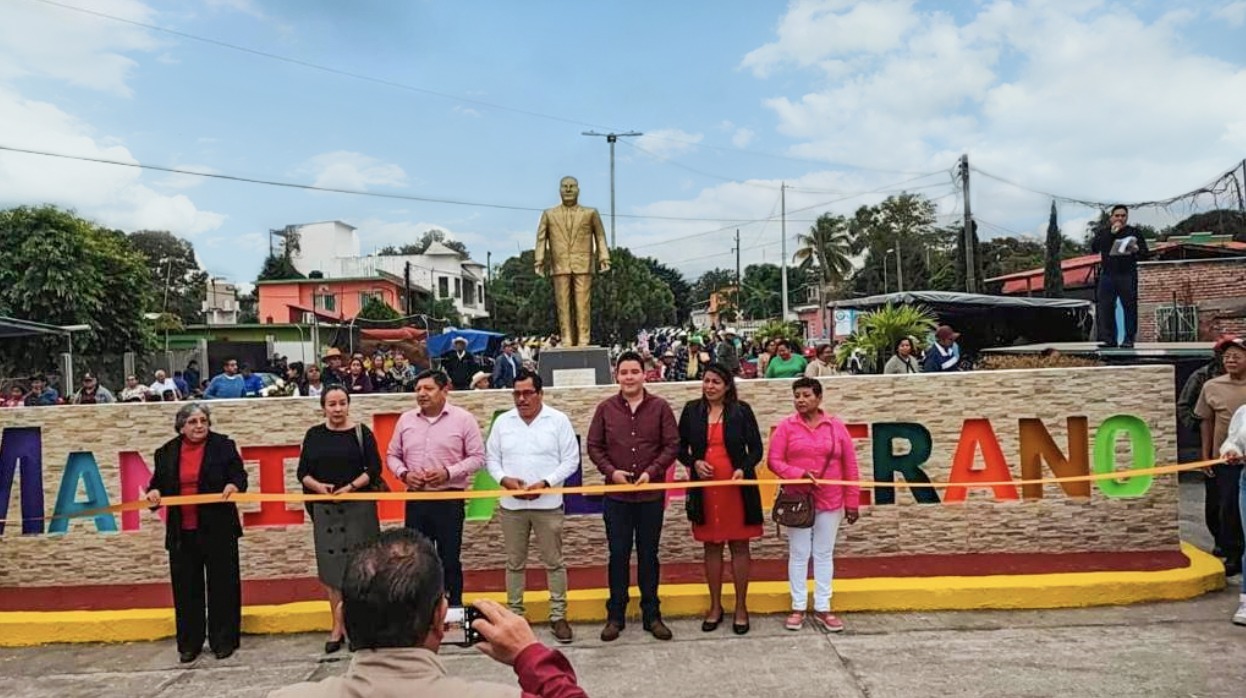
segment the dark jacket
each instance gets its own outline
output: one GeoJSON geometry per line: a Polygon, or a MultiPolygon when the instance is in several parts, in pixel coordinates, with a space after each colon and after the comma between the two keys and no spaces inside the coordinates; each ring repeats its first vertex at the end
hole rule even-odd
{"type": "Polygon", "coordinates": [[[1101,253],[1101,272],[1106,275],[1137,275],[1137,262],[1147,257],[1149,253],[1147,243],[1138,229],[1127,225],[1114,235],[1109,226],[1102,226],[1097,229],[1091,243],[1091,251],[1101,253]],[[1117,241],[1131,236],[1135,237],[1136,249],[1132,252],[1119,252],[1115,250],[1117,241]]]}
{"type": "MultiPolygon", "coordinates": [[[[222,493],[227,484],[234,484],[240,492],[246,492],[248,479],[236,443],[226,436],[209,431],[198,481],[198,494],[222,493]]],[[[180,495],[180,449],[183,437],[177,436],[155,451],[155,469],[148,487],[159,491],[163,497],[180,495]]],[[[236,505],[230,502],[223,502],[218,504],[198,505],[198,523],[196,531],[200,537],[229,536],[236,538],[243,536],[236,505]]],[[[175,549],[180,544],[182,516],[181,507],[169,507],[166,522],[166,549],[175,549]]]]}
{"type": "MultiPolygon", "coordinates": [[[[723,432],[726,450],[734,469],[743,471],[745,479],[757,479],[756,467],[763,457],[763,447],[759,427],[750,406],[742,401],[724,409],[723,432]]],[[[684,406],[679,422],[680,445],[678,460],[688,469],[689,477],[693,482],[700,479],[694,467],[695,460],[703,460],[707,451],[708,429],[708,408],[704,400],[693,400],[684,406]]],[[[751,485],[737,488],[743,497],[745,524],[752,525],[764,523],[759,487],[751,485]]],[[[689,489],[686,496],[686,509],[689,520],[695,524],[704,524],[703,489],[689,489]]]]}
{"type": "Polygon", "coordinates": [[[509,358],[504,352],[495,357],[490,384],[494,389],[513,388],[516,377],[517,369],[522,369],[522,361],[518,355],[513,352],[509,358]]]}
{"type": "Polygon", "coordinates": [[[441,359],[441,369],[447,374],[456,390],[471,390],[471,377],[482,368],[474,355],[465,351],[463,357],[459,357],[455,351],[451,350],[443,355],[441,359]]]}

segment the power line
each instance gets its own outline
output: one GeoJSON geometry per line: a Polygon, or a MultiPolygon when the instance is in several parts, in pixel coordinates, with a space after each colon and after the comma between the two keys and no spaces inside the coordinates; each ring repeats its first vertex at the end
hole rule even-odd
{"type": "MultiPolygon", "coordinates": [[[[1229,187],[1236,181],[1235,174],[1240,165],[1236,165],[1232,168],[1218,175],[1207,183],[1190,191],[1164,199],[1126,203],[1122,204],[1130,208],[1165,208],[1184,200],[1192,201],[1203,195],[1209,194],[1215,197],[1229,193],[1229,187]]],[[[1105,209],[1120,203],[1090,200],[1056,194],[1027,186],[983,170],[975,166],[971,166],[971,170],[982,176],[1013,187],[1066,203],[1092,208],[1105,209]]]]}
{"type": "MultiPolygon", "coordinates": [[[[110,165],[175,174],[187,175],[243,183],[319,192],[428,203],[531,212],[544,212],[543,208],[406,194],[389,193],[321,186],[219,173],[211,173],[164,166],[61,153],[9,146],[0,144],[1,151],[110,165]]],[[[730,222],[732,227],[738,219],[728,218],[688,217],[631,214],[619,214],[619,217],[643,220],[659,220],[689,222],[730,222]]]]}
{"type": "Polygon", "coordinates": [[[543,119],[592,128],[607,128],[600,125],[559,116],[460,96],[354,72],[215,39],[201,36],[169,28],[125,18],[52,0],[32,0],[35,2],[171,35],[182,38],[331,74],[413,92],[543,119]]]}
{"type": "MultiPolygon", "coordinates": [[[[452,94],[324,65],[305,60],[198,35],[170,28],[130,19],[53,0],[30,0],[43,4],[177,37],[330,74],[417,93],[541,119],[584,127],[610,130],[614,127],[582,121],[566,117],[452,94]]],[[[916,173],[827,160],[804,158],[739,148],[706,144],[650,133],[650,138],[728,152],[736,152],[763,157],[889,174],[911,175],[916,173]]]]}

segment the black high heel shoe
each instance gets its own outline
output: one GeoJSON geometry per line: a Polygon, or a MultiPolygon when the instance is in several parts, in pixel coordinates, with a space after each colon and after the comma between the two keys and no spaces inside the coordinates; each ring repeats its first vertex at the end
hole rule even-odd
{"type": "Polygon", "coordinates": [[[341,650],[343,646],[343,642],[342,638],[337,640],[332,640],[325,642],[324,649],[325,654],[333,654],[341,650]]]}
{"type": "Polygon", "coordinates": [[[724,613],[720,611],[720,613],[716,620],[703,620],[701,627],[702,632],[712,632],[716,630],[722,622],[724,617],[724,613]]]}
{"type": "Polygon", "coordinates": [[[737,635],[744,635],[748,633],[750,629],[750,622],[746,619],[744,623],[735,623],[733,617],[732,631],[737,635]]]}

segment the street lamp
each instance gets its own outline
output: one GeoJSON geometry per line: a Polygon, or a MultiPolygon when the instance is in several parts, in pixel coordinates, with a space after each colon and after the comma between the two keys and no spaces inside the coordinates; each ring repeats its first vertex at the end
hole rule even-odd
{"type": "Polygon", "coordinates": [[[888,248],[884,255],[883,263],[884,285],[884,295],[888,293],[888,264],[890,256],[893,252],[895,248],[888,248]]]}

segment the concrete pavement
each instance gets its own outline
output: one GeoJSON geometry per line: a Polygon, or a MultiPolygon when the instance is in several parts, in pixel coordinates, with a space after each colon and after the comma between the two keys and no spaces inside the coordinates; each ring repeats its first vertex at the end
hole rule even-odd
{"type": "MultiPolygon", "coordinates": [[[[847,614],[848,632],[829,637],[808,629],[795,633],[782,629],[780,616],[754,616],[752,634],[736,638],[725,624],[715,633],[703,634],[694,619],[671,622],[677,639],[666,644],[651,639],[633,622],[617,642],[606,646],[597,639],[598,626],[577,626],[577,642],[565,650],[590,695],[600,698],[634,696],[678,698],[709,695],[766,698],[813,696],[868,696],[872,698],[920,696],[1246,696],[1246,629],[1228,622],[1237,602],[1237,583],[1227,590],[1184,602],[1076,610],[867,614],[847,614]]],[[[246,636],[241,652],[222,663],[206,656],[187,668],[179,666],[172,641],[121,645],[66,645],[0,651],[0,695],[16,698],[98,696],[225,697],[262,696],[275,687],[345,671],[345,652],[331,659],[320,655],[321,635],[246,636]]],[[[511,671],[470,650],[447,650],[446,663],[454,674],[513,683],[511,671]]],[[[1207,546],[1201,523],[1201,484],[1183,485],[1182,527],[1187,540],[1207,546]]]]}

